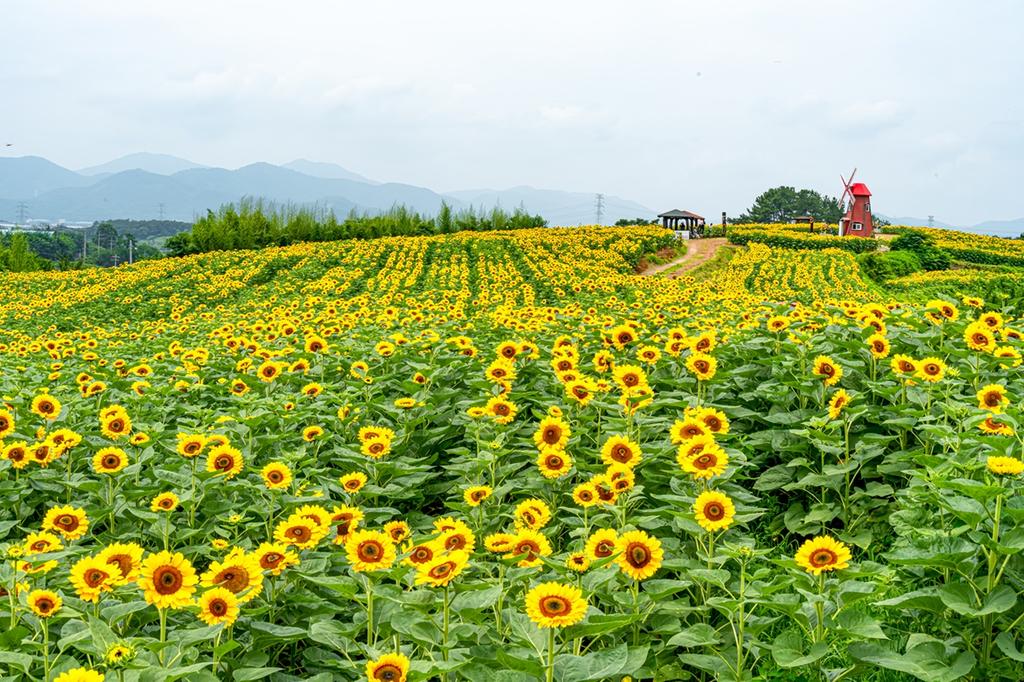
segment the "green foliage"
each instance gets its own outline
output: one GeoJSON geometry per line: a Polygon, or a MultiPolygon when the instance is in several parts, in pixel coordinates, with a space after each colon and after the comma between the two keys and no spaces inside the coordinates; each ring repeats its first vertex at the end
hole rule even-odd
{"type": "Polygon", "coordinates": [[[547,226],[543,216],[529,214],[524,208],[518,207],[510,213],[499,207],[479,211],[472,206],[458,211],[443,202],[437,217],[422,215],[402,205],[397,205],[382,213],[359,213],[352,211],[343,221],[339,221],[332,211],[318,206],[279,205],[261,200],[243,199],[238,205],[226,204],[196,220],[191,231],[178,233],[165,241],[165,248],[174,256],[214,251],[282,246],[300,242],[316,242],[396,236],[418,236],[465,231],[524,229],[547,226]]]}
{"type": "Polygon", "coordinates": [[[753,205],[736,220],[742,223],[779,223],[788,222],[801,215],[811,215],[819,222],[837,223],[843,214],[839,199],[823,195],[817,191],[806,189],[797,190],[791,186],[780,186],[767,190],[755,198],[753,205]]]}
{"type": "Polygon", "coordinates": [[[660,222],[655,218],[645,218],[640,217],[636,218],[621,218],[614,223],[614,226],[623,226],[646,225],[656,225],[660,222]]]}
{"type": "Polygon", "coordinates": [[[909,251],[914,253],[923,269],[931,271],[948,269],[952,261],[952,257],[949,251],[937,247],[929,236],[919,231],[906,231],[901,233],[891,242],[890,247],[892,251],[909,251]]]}
{"type": "Polygon", "coordinates": [[[741,245],[752,243],[760,243],[773,247],[787,249],[811,249],[818,250],[834,248],[857,253],[863,253],[877,250],[878,244],[875,240],[855,237],[843,237],[828,235],[811,234],[794,229],[788,230],[770,229],[766,227],[750,226],[734,227],[728,229],[728,238],[731,243],[741,245]]]}
{"type": "Polygon", "coordinates": [[[859,260],[862,271],[876,281],[882,282],[909,275],[922,269],[921,263],[914,251],[901,251],[877,252],[862,255],[859,260]]]}

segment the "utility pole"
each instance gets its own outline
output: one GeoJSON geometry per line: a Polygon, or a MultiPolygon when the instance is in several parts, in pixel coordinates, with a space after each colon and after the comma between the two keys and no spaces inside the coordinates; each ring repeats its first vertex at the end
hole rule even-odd
{"type": "Polygon", "coordinates": [[[604,193],[597,193],[595,197],[596,224],[601,225],[604,212],[604,193]]]}
{"type": "Polygon", "coordinates": [[[159,203],[158,205],[159,215],[159,219],[162,220],[164,219],[165,209],[165,204],[163,203],[159,203]]]}
{"type": "Polygon", "coordinates": [[[928,227],[930,228],[934,227],[934,215],[929,215],[928,218],[928,227]]]}
{"type": "Polygon", "coordinates": [[[128,235],[128,259],[129,265],[133,264],[133,250],[134,238],[132,235],[128,235]]]}
{"type": "Polygon", "coordinates": [[[28,206],[25,202],[20,202],[17,204],[18,218],[18,224],[23,225],[26,219],[28,206]]]}
{"type": "Polygon", "coordinates": [[[82,232],[83,236],[82,243],[82,262],[84,266],[87,254],[87,232],[88,228],[83,228],[82,232]]]}

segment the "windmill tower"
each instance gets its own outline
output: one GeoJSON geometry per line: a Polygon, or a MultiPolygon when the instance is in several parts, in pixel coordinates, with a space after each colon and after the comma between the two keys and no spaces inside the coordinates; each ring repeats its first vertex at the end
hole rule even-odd
{"type": "Polygon", "coordinates": [[[844,210],[844,214],[840,221],[839,228],[839,236],[873,237],[873,226],[870,203],[871,192],[864,183],[853,183],[856,171],[856,167],[847,179],[840,176],[844,189],[840,201],[840,205],[844,210]],[[845,202],[849,196],[849,208],[845,202]]]}

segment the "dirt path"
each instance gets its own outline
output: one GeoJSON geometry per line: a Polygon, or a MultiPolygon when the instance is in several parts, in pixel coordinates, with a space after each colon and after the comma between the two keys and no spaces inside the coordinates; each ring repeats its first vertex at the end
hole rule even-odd
{"type": "Polygon", "coordinates": [[[727,243],[727,238],[707,238],[694,240],[690,242],[686,258],[682,260],[682,265],[668,273],[669,279],[677,278],[711,260],[717,253],[719,249],[727,243]]]}
{"type": "Polygon", "coordinates": [[[655,275],[670,269],[685,261],[697,252],[697,248],[695,244],[695,240],[690,240],[687,244],[687,252],[683,255],[669,262],[659,265],[648,265],[640,274],[644,276],[650,276],[655,275]]]}

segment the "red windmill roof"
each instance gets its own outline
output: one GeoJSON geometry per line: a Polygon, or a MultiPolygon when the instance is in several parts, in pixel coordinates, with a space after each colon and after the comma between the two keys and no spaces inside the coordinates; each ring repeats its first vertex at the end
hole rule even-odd
{"type": "Polygon", "coordinates": [[[871,193],[865,184],[857,182],[850,186],[850,193],[854,196],[871,196],[871,193]]]}

